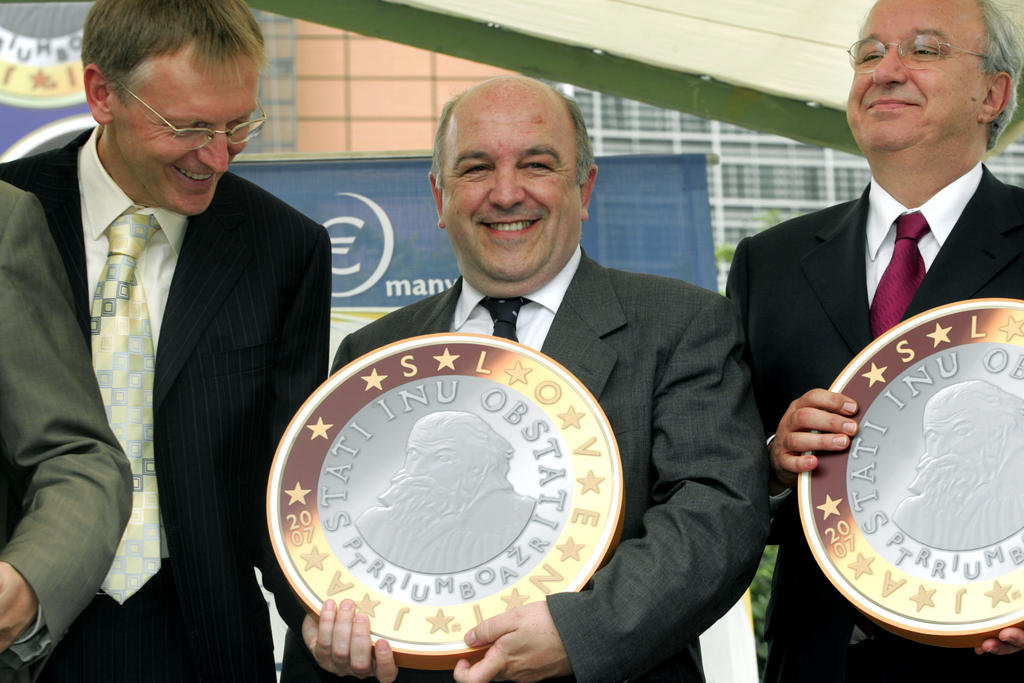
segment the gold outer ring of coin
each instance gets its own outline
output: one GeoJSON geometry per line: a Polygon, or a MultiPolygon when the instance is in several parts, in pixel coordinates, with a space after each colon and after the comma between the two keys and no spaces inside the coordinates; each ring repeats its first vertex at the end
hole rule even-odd
{"type": "MultiPolygon", "coordinates": [[[[1013,299],[972,299],[937,307],[908,319],[877,338],[849,363],[830,388],[858,400],[860,428],[848,451],[821,454],[816,470],[801,474],[798,481],[799,510],[804,532],[817,563],[835,588],[870,620],[894,633],[922,643],[947,647],[975,647],[1007,627],[1024,625],[1024,529],[983,549],[928,548],[896,525],[888,509],[881,507],[882,463],[899,461],[898,448],[886,452],[883,434],[921,432],[921,416],[914,422],[870,424],[871,408],[883,401],[881,410],[904,407],[939,375],[951,383],[965,370],[957,363],[967,344],[993,344],[982,366],[994,374],[1014,371],[1008,363],[1024,362],[1024,301],[1013,299]],[[972,554],[991,553],[986,578],[975,581],[946,579],[955,567],[967,575],[972,554]]],[[[915,459],[911,469],[917,468],[919,451],[902,457],[915,459]]]]}
{"type": "Polygon", "coordinates": [[[275,554],[294,591],[310,611],[318,615],[326,599],[355,601],[357,611],[369,615],[372,636],[389,640],[399,666],[432,670],[451,669],[459,659],[477,660],[485,650],[466,648],[462,636],[480,621],[557,592],[581,590],[615,547],[621,532],[623,499],[622,468],[613,432],[599,404],[580,381],[554,360],[521,344],[485,335],[449,333],[413,337],[384,346],[349,363],[320,386],[295,414],[278,447],[268,484],[267,516],[275,554]],[[538,438],[537,422],[547,423],[552,440],[526,454],[517,450],[510,461],[532,493],[536,501],[532,518],[513,543],[483,566],[438,575],[406,570],[374,551],[358,531],[358,515],[395,470],[394,458],[405,456],[403,429],[376,430],[370,420],[378,408],[395,418],[406,408],[419,409],[424,397],[434,392],[462,392],[487,397],[487,408],[479,408],[511,442],[538,438]],[[530,419],[518,438],[510,430],[517,411],[530,419]],[[373,444],[401,454],[380,465],[383,455],[370,449],[373,444]],[[381,470],[366,469],[376,459],[381,470]],[[401,593],[410,586],[414,600],[401,593]]]}

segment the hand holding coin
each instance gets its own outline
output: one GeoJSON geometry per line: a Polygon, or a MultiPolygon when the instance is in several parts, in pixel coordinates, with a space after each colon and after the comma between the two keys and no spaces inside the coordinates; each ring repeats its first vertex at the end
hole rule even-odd
{"type": "Polygon", "coordinates": [[[319,617],[308,613],[302,624],[302,638],[318,663],[325,670],[335,674],[355,676],[359,678],[375,677],[382,683],[389,683],[397,678],[397,668],[390,646],[386,640],[380,639],[375,643],[371,641],[369,618],[364,614],[356,614],[354,602],[345,599],[341,605],[336,605],[333,600],[327,600],[319,617]]]}
{"type": "Polygon", "coordinates": [[[991,654],[1000,655],[1013,654],[1024,650],[1024,629],[1015,627],[1010,627],[1000,631],[997,638],[990,638],[984,641],[981,646],[975,648],[976,654],[983,654],[987,653],[991,654]]]}
{"type": "Polygon", "coordinates": [[[442,334],[409,338],[373,351],[338,371],[305,402],[282,439],[268,487],[268,521],[278,559],[310,614],[302,629],[305,644],[327,670],[390,680],[396,667],[450,671],[460,659],[479,661],[486,645],[511,658],[494,669],[504,677],[554,669],[522,668],[560,662],[568,674],[568,661],[547,612],[546,595],[582,589],[615,543],[622,523],[622,470],[613,433],[596,400],[577,379],[548,357],[507,340],[477,335],[442,334]],[[470,630],[481,643],[466,647],[470,630]]]}
{"type": "Polygon", "coordinates": [[[973,648],[979,653],[1005,654],[1024,648],[1024,459],[1017,457],[1024,448],[1024,398],[1019,380],[1024,376],[1024,301],[1005,299],[974,299],[941,306],[908,319],[877,338],[850,363],[831,387],[860,405],[859,427],[846,449],[832,453],[799,479],[798,490],[801,520],[813,555],[832,584],[871,620],[898,635],[932,645],[973,648]]]}
{"type": "Polygon", "coordinates": [[[811,452],[837,452],[846,449],[857,430],[857,422],[851,418],[858,410],[856,402],[845,395],[823,389],[812,389],[791,403],[781,420],[769,448],[773,475],[771,484],[773,495],[795,485],[799,474],[813,470],[818,465],[818,458],[811,452]]]}
{"type": "Polygon", "coordinates": [[[472,648],[490,646],[483,658],[472,666],[468,660],[462,660],[456,665],[454,676],[457,683],[471,683],[495,680],[513,680],[526,683],[573,673],[563,645],[545,601],[528,604],[484,621],[466,635],[466,644],[472,648]]]}

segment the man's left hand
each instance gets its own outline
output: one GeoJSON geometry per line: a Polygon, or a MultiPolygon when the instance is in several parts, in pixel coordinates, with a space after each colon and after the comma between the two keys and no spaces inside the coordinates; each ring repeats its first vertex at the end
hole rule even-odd
{"type": "Polygon", "coordinates": [[[1017,652],[1024,651],[1024,629],[1016,627],[1006,628],[999,632],[998,638],[990,638],[985,640],[980,647],[975,648],[976,653],[981,654],[987,653],[999,655],[1012,654],[1017,652]]]}
{"type": "Polygon", "coordinates": [[[370,623],[366,614],[356,612],[355,605],[352,600],[346,599],[338,606],[331,600],[326,600],[318,617],[307,613],[302,624],[302,638],[319,666],[330,673],[361,678],[375,677],[380,683],[390,683],[396,679],[398,672],[389,643],[382,638],[372,643],[370,623]]]}
{"type": "Polygon", "coordinates": [[[567,675],[572,672],[569,660],[546,603],[542,601],[528,604],[484,621],[466,635],[465,642],[472,647],[490,646],[482,659],[473,665],[466,660],[460,660],[454,671],[454,678],[459,683],[472,683],[495,680],[512,680],[528,683],[550,677],[567,675]]]}
{"type": "Polygon", "coordinates": [[[34,591],[21,574],[9,563],[0,561],[0,651],[6,650],[33,622],[38,612],[38,600],[34,591]]]}

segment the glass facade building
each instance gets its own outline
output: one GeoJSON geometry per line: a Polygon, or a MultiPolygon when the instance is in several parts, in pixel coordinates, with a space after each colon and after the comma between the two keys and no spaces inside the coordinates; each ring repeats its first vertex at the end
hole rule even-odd
{"type": "MultiPolygon", "coordinates": [[[[267,40],[268,65],[261,86],[261,98],[270,117],[267,132],[246,150],[252,152],[315,154],[429,153],[439,111],[446,100],[479,81],[508,71],[357,34],[258,12],[267,40]]],[[[785,219],[857,197],[869,182],[870,172],[863,157],[801,143],[788,139],[565,84],[554,85],[577,100],[584,113],[597,155],[636,153],[693,153],[706,155],[713,238],[716,245],[734,244],[744,237],[785,219]]],[[[1005,182],[1024,185],[1024,142],[1017,142],[987,164],[1005,182]]]]}

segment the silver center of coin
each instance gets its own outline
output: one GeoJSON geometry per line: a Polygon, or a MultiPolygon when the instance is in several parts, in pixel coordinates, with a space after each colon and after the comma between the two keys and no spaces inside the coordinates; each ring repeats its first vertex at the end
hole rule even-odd
{"type": "Polygon", "coordinates": [[[454,573],[478,566],[499,554],[515,540],[529,521],[536,503],[535,498],[518,494],[509,480],[509,461],[514,454],[513,446],[475,413],[464,411],[440,411],[418,418],[409,432],[404,465],[392,475],[386,490],[377,495],[380,504],[369,508],[356,518],[355,525],[371,548],[385,560],[415,572],[426,573],[454,573]]]}
{"type": "Polygon", "coordinates": [[[487,379],[463,376],[432,378],[395,387],[361,408],[334,439],[323,464],[317,487],[317,508],[330,548],[346,568],[363,583],[402,600],[442,606],[480,598],[503,590],[533,569],[557,541],[569,514],[573,482],[570,450],[545,413],[523,394],[487,379]]]}
{"type": "Polygon", "coordinates": [[[978,343],[958,347],[916,363],[891,380],[866,411],[850,451],[846,479],[852,515],[873,549],[890,563],[917,577],[952,583],[996,578],[1024,562],[1024,358],[1019,347],[994,343],[978,343]]]}

